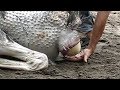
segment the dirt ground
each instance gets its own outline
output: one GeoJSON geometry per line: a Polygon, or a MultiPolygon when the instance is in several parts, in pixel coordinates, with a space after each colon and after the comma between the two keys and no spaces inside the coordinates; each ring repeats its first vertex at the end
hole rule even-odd
{"type": "MultiPolygon", "coordinates": [[[[65,61],[57,62],[56,64],[50,65],[49,66],[47,69],[38,71],[31,72],[25,71],[12,70],[4,69],[0,69],[0,79],[120,79],[120,11],[112,11],[108,19],[105,30],[98,44],[94,54],[91,56],[88,63],[78,62],[71,62],[65,61]]],[[[91,13],[95,15],[96,15],[96,12],[91,13]]]]}

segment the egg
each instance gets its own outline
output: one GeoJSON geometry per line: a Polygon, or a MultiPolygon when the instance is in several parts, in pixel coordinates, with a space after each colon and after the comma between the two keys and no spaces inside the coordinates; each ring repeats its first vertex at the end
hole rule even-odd
{"type": "Polygon", "coordinates": [[[73,56],[77,54],[81,51],[81,43],[79,41],[79,43],[70,49],[67,54],[69,56],[73,56]]]}

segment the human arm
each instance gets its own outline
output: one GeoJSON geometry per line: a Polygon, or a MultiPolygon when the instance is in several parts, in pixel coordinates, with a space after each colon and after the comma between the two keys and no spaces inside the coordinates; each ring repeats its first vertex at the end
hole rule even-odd
{"type": "Polygon", "coordinates": [[[102,35],[103,31],[104,31],[107,19],[109,15],[110,11],[98,11],[95,21],[94,27],[93,28],[92,35],[91,35],[89,44],[87,48],[82,51],[78,54],[74,56],[69,57],[71,56],[66,56],[67,59],[73,61],[78,61],[82,59],[86,62],[87,62],[87,60],[90,56],[93,52],[94,54],[94,51],[99,40],[102,35]]]}

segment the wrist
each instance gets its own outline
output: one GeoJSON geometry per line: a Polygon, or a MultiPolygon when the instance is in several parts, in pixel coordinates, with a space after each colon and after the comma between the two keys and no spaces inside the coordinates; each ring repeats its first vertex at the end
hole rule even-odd
{"type": "Polygon", "coordinates": [[[97,46],[89,45],[88,46],[86,49],[88,49],[93,53],[95,51],[96,47],[97,46]]]}

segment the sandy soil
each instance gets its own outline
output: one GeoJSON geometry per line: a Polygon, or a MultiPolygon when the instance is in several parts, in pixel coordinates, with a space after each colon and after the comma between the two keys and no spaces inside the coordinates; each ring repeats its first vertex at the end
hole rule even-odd
{"type": "MultiPolygon", "coordinates": [[[[51,65],[46,69],[41,71],[30,72],[26,71],[20,71],[4,69],[0,69],[0,79],[120,79],[120,11],[112,11],[108,19],[105,30],[102,37],[101,38],[98,44],[95,52],[90,58],[88,63],[78,62],[71,62],[65,61],[55,63],[57,64],[51,65]]],[[[94,15],[96,15],[96,12],[93,12],[94,15]]]]}

